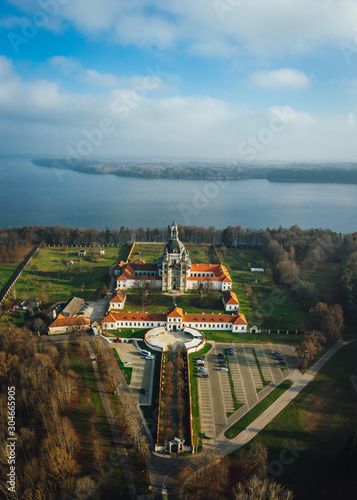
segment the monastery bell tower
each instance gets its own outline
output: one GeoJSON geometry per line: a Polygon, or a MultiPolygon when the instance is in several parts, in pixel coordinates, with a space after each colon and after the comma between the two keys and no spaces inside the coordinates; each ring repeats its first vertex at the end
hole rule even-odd
{"type": "Polygon", "coordinates": [[[189,268],[191,264],[188,253],[183,244],[179,239],[178,232],[178,226],[174,221],[171,226],[171,237],[165,248],[163,258],[160,259],[159,266],[162,273],[162,291],[172,291],[176,290],[185,292],[187,289],[187,284],[186,280],[189,268]]]}

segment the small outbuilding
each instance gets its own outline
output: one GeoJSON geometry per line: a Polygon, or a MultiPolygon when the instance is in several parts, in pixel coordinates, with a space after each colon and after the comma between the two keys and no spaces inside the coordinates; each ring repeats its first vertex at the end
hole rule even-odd
{"type": "Polygon", "coordinates": [[[76,315],[79,310],[84,304],[84,299],[79,298],[77,297],[73,297],[68,303],[61,313],[64,317],[71,318],[76,315]]]}
{"type": "Polygon", "coordinates": [[[184,443],[185,441],[179,438],[175,437],[172,439],[166,439],[165,442],[165,451],[167,451],[171,453],[176,453],[183,452],[184,450],[184,443]]]}

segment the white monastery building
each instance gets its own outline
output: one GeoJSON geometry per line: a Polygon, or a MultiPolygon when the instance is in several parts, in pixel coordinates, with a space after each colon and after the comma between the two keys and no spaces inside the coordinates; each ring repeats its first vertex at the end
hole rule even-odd
{"type": "Polygon", "coordinates": [[[247,332],[247,323],[244,315],[240,313],[228,314],[201,314],[197,313],[193,314],[184,314],[181,308],[175,307],[168,309],[166,313],[130,313],[109,311],[107,315],[102,322],[102,326],[104,330],[114,330],[120,328],[136,328],[141,329],[145,328],[164,327],[168,330],[173,331],[180,331],[187,327],[191,327],[201,330],[213,330],[237,332],[247,332]]]}
{"type": "Polygon", "coordinates": [[[178,237],[178,228],[175,222],[171,225],[171,237],[164,250],[164,255],[157,260],[157,264],[147,264],[142,260],[138,260],[133,263],[120,262],[115,269],[115,273],[117,276],[117,289],[122,290],[132,288],[136,280],[154,280],[159,288],[164,292],[177,290],[183,292],[189,289],[195,288],[200,282],[209,281],[217,291],[229,291],[232,287],[232,281],[226,267],[219,264],[193,264],[185,247],[178,237]]]}
{"type": "Polygon", "coordinates": [[[162,327],[172,331],[194,328],[201,330],[215,330],[237,332],[247,332],[247,322],[244,315],[240,313],[238,300],[236,295],[232,290],[232,280],[226,267],[220,264],[192,264],[189,254],[182,242],[178,239],[178,225],[174,222],[171,227],[171,237],[164,250],[163,256],[158,259],[156,264],[148,264],[141,259],[131,263],[121,261],[116,267],[115,272],[117,279],[117,288],[115,296],[110,300],[108,313],[101,323],[104,330],[114,330],[122,328],[129,328],[136,329],[162,327]],[[187,314],[175,305],[165,313],[134,313],[117,311],[124,308],[126,295],[126,290],[132,288],[137,280],[147,280],[154,281],[163,292],[173,291],[177,290],[181,292],[198,287],[200,283],[210,282],[215,290],[222,292],[222,297],[225,313],[203,313],[187,314]]]}

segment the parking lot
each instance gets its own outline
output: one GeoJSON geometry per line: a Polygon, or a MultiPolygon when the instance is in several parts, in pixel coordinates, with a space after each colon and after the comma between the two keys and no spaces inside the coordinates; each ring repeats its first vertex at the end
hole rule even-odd
{"type": "Polygon", "coordinates": [[[147,405],[151,405],[152,395],[152,384],[156,359],[148,360],[142,355],[140,353],[134,342],[132,343],[121,343],[111,342],[111,346],[116,349],[122,362],[131,362],[127,366],[132,367],[133,369],[130,386],[131,392],[136,402],[143,406],[147,405]],[[141,394],[141,389],[145,389],[149,392],[147,395],[141,394]]]}
{"type": "Polygon", "coordinates": [[[219,370],[218,353],[226,354],[227,348],[233,347],[233,354],[227,357],[232,379],[235,394],[237,401],[249,409],[258,402],[260,393],[266,384],[271,382],[278,384],[289,375],[290,371],[297,369],[299,365],[293,347],[289,345],[253,344],[233,344],[215,343],[210,353],[206,355],[205,365],[209,378],[198,378],[199,397],[201,424],[201,431],[213,436],[217,435],[228,426],[226,413],[231,414],[234,410],[232,391],[228,372],[219,370]],[[273,352],[281,352],[284,364],[280,364],[273,352]],[[257,359],[259,364],[258,368],[257,359]]]}

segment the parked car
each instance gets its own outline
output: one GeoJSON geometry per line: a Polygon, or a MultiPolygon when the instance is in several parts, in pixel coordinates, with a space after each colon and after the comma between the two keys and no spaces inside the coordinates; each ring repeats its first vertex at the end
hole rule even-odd
{"type": "Polygon", "coordinates": [[[201,366],[199,365],[204,365],[204,361],[202,360],[203,361],[200,360],[196,362],[196,365],[201,366]]]}
{"type": "Polygon", "coordinates": [[[228,368],[224,366],[222,366],[218,369],[221,371],[228,371],[228,368]]]}
{"type": "Polygon", "coordinates": [[[140,350],[140,354],[144,356],[149,356],[150,354],[150,352],[146,350],[140,350]]]}
{"type": "Polygon", "coordinates": [[[127,365],[131,364],[131,361],[125,361],[124,360],[123,365],[127,365]]]}
{"type": "Polygon", "coordinates": [[[277,351],[273,353],[274,356],[278,355],[282,355],[283,353],[281,351],[277,351]]]}
{"type": "Polygon", "coordinates": [[[154,359],[155,358],[151,355],[149,355],[145,357],[145,359],[150,360],[154,359]]]}
{"type": "Polygon", "coordinates": [[[197,367],[197,372],[202,372],[202,373],[206,372],[206,368],[204,367],[199,367],[198,369],[197,367]]]}
{"type": "Polygon", "coordinates": [[[199,357],[195,358],[196,360],[196,362],[200,362],[205,360],[204,359],[203,357],[199,357]]]}
{"type": "Polygon", "coordinates": [[[141,391],[142,394],[147,395],[148,393],[148,391],[144,388],[142,388],[141,391]]]}
{"type": "Polygon", "coordinates": [[[209,376],[209,374],[207,373],[200,373],[199,376],[201,378],[208,378],[209,376]]]}
{"type": "Polygon", "coordinates": [[[133,343],[133,339],[127,339],[128,344],[129,343],[133,343]]]}
{"type": "Polygon", "coordinates": [[[279,365],[287,365],[286,361],[279,361],[279,365]]]}
{"type": "Polygon", "coordinates": [[[119,338],[116,338],[114,342],[120,343],[121,341],[122,340],[118,337],[119,338]]]}
{"type": "Polygon", "coordinates": [[[219,358],[224,358],[225,357],[223,353],[218,353],[217,356],[219,358]]]}

